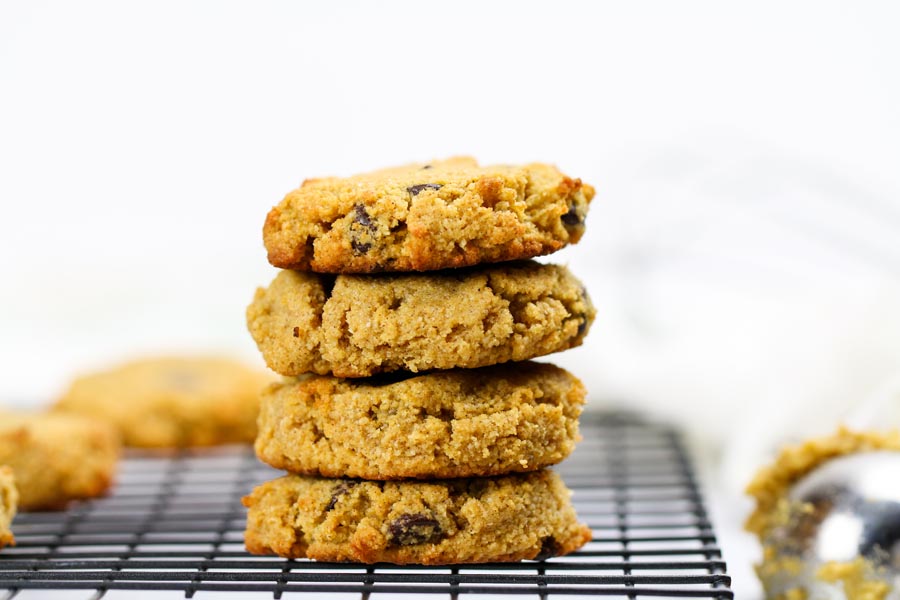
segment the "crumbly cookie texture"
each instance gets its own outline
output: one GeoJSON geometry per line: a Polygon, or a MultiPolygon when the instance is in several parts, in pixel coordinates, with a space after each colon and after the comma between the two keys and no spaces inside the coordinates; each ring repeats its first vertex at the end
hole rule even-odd
{"type": "Polygon", "coordinates": [[[308,179],[268,213],[263,232],[270,263],[276,267],[334,273],[366,273],[380,271],[424,271],[535,257],[550,253],[579,240],[584,232],[584,220],[595,189],[577,179],[569,178],[552,166],[538,163],[521,166],[479,166],[473,158],[463,157],[423,164],[413,164],[346,178],[308,179]]]}
{"type": "Polygon", "coordinates": [[[290,558],[307,557],[323,561],[386,562],[401,564],[439,564],[472,563],[544,558],[573,552],[591,539],[590,529],[578,521],[570,500],[570,492],[556,474],[548,470],[502,477],[403,482],[376,482],[347,479],[326,479],[292,475],[264,483],[243,500],[248,509],[245,544],[253,554],[275,554],[290,558]]]}
{"type": "Polygon", "coordinates": [[[513,361],[525,360],[580,345],[596,313],[582,285],[565,267],[527,261],[489,267],[418,274],[344,275],[333,276],[282,270],[267,289],[259,289],[247,312],[248,327],[270,368],[289,377],[309,372],[346,377],[359,377],[399,370],[416,372],[433,369],[472,368],[513,361]]]}
{"type": "Polygon", "coordinates": [[[263,396],[256,447],[258,458],[274,467],[295,473],[380,480],[407,478],[447,478],[496,475],[531,471],[560,462],[571,453],[578,437],[578,420],[586,394],[583,385],[568,372],[549,364],[526,362],[475,369],[439,371],[413,377],[385,375],[367,379],[340,379],[327,376],[311,376],[272,385],[263,396]]]}
{"type": "Polygon", "coordinates": [[[15,483],[14,475],[11,467],[4,465],[0,467],[0,548],[15,544],[15,540],[11,530],[11,523],[16,513],[18,502],[18,492],[15,483]]]}
{"type": "MultiPolygon", "coordinates": [[[[804,587],[796,587],[781,591],[783,575],[795,575],[807,567],[800,557],[782,550],[783,542],[778,535],[778,530],[788,524],[799,514],[808,513],[812,506],[789,500],[789,492],[793,484],[826,462],[839,457],[855,453],[883,450],[900,450],[900,430],[884,433],[870,431],[856,432],[842,427],[835,434],[806,441],[798,445],[786,447],[772,464],[760,470],[746,490],[756,500],[756,507],[745,524],[746,529],[758,536],[763,547],[763,561],[756,566],[757,574],[770,596],[787,600],[807,598],[808,592],[804,587]]],[[[877,568],[861,557],[851,561],[827,563],[814,575],[822,581],[841,584],[845,597],[851,600],[882,600],[892,589],[877,574],[877,568]]]]}
{"type": "Polygon", "coordinates": [[[5,412],[0,415],[0,464],[8,465],[14,473],[19,496],[19,508],[26,510],[43,510],[62,509],[71,500],[91,498],[104,494],[112,483],[120,450],[118,435],[110,425],[102,421],[72,415],[5,412]]]}
{"type": "Polygon", "coordinates": [[[141,359],[103,372],[86,375],[76,379],[55,406],[56,411],[81,414],[111,422],[119,431],[126,445],[141,447],[171,447],[204,446],[233,443],[252,443],[255,437],[260,392],[275,379],[273,375],[246,366],[242,363],[228,358],[196,356],[141,359]]]}

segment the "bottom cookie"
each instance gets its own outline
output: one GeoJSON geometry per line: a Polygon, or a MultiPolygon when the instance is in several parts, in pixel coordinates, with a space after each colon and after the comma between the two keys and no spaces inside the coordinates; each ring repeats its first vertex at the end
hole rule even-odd
{"type": "Polygon", "coordinates": [[[11,468],[7,466],[0,466],[0,548],[10,545],[14,545],[15,541],[10,529],[12,520],[15,515],[17,506],[18,495],[14,480],[13,472],[11,468]]]}
{"type": "Polygon", "coordinates": [[[19,508],[26,510],[48,510],[64,508],[69,501],[99,496],[107,490],[112,482],[119,453],[119,442],[115,430],[107,423],[82,417],[58,414],[0,413],[0,464],[9,465],[15,475],[19,498],[19,508]]]}
{"type": "Polygon", "coordinates": [[[249,552],[256,554],[274,554],[288,558],[306,557],[324,561],[377,562],[430,565],[511,561],[546,558],[571,553],[591,539],[591,529],[577,521],[568,490],[557,474],[546,469],[532,473],[498,477],[425,481],[398,481],[380,482],[346,479],[330,479],[290,475],[262,484],[243,500],[248,512],[245,543],[249,552]]]}

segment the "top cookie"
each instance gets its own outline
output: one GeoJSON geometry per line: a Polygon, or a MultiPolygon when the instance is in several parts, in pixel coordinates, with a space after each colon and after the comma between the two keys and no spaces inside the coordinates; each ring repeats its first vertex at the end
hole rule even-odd
{"type": "Polygon", "coordinates": [[[565,175],[552,166],[536,163],[523,166],[479,166],[473,158],[461,157],[393,168],[347,178],[308,179],[268,213],[264,228],[264,240],[270,264],[281,268],[328,273],[349,273],[426,271],[527,258],[548,254],[580,239],[584,231],[584,220],[595,189],[565,175]]]}

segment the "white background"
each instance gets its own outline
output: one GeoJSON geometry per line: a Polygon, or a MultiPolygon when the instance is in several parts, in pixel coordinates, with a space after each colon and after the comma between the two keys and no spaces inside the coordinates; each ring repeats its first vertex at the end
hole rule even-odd
{"type": "Polygon", "coordinates": [[[587,381],[592,408],[623,401],[687,428],[708,466],[736,590],[757,594],[739,529],[739,490],[773,447],[851,417],[864,425],[896,416],[900,343],[900,42],[897,4],[886,2],[442,2],[438,3],[156,2],[20,2],[0,5],[0,402],[48,403],[74,373],[149,352],[211,349],[260,360],[243,326],[243,310],[257,287],[275,274],[266,262],[260,232],[266,211],[303,179],[466,153],[490,162],[548,161],[598,187],[583,243],[552,258],[567,263],[585,282],[600,313],[586,345],[554,359],[587,381]]]}

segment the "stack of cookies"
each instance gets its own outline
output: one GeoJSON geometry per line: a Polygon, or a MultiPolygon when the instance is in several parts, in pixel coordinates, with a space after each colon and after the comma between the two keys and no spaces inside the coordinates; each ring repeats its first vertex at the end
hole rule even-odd
{"type": "Polygon", "coordinates": [[[459,158],[351,177],[309,180],[270,211],[263,230],[270,263],[283,269],[267,289],[259,289],[247,312],[248,326],[269,367],[286,377],[263,394],[256,451],[260,459],[291,474],[259,486],[244,501],[249,510],[245,541],[249,552],[336,561],[438,564],[535,559],[572,552],[590,539],[590,529],[578,522],[565,485],[548,467],[568,457],[576,441],[585,391],[579,380],[560,368],[528,360],[581,344],[595,314],[583,286],[564,267],[528,261],[579,240],[593,189],[547,165],[480,167],[473,159],[459,158]]]}

